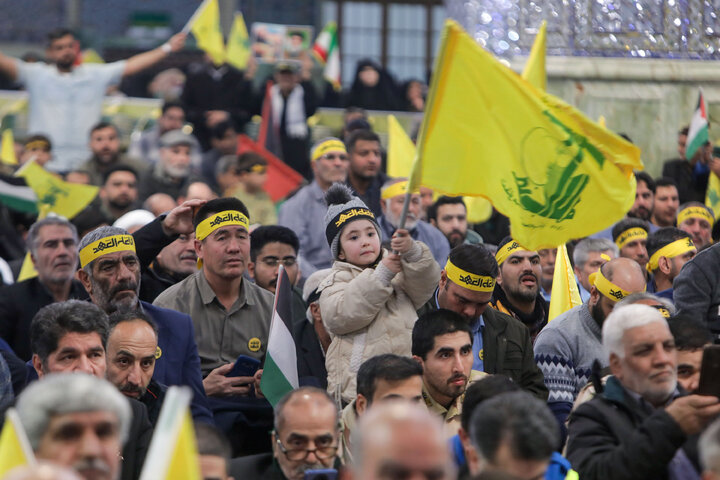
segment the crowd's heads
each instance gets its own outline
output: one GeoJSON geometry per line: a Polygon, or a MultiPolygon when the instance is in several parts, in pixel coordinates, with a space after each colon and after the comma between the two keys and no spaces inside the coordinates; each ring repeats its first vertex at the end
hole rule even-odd
{"type": "Polygon", "coordinates": [[[77,268],[78,254],[78,235],[75,226],[67,220],[61,217],[50,216],[37,221],[30,228],[27,235],[26,244],[39,278],[45,284],[65,284],[71,281],[77,268]]]}
{"type": "Polygon", "coordinates": [[[632,259],[638,263],[644,269],[648,260],[646,245],[647,238],[649,234],[649,224],[644,220],[636,218],[626,218],[614,225],[612,229],[612,234],[613,240],[618,248],[619,256],[632,259]]]}
{"type": "Polygon", "coordinates": [[[34,367],[40,377],[51,373],[79,371],[99,377],[104,377],[106,369],[105,347],[109,332],[108,317],[99,307],[92,303],[78,300],[69,300],[64,302],[50,304],[40,309],[33,318],[30,327],[30,341],[33,354],[32,361],[34,367]]]}
{"type": "Polygon", "coordinates": [[[470,436],[479,458],[479,467],[481,472],[498,471],[514,475],[518,478],[527,480],[543,478],[552,454],[560,445],[560,435],[557,422],[545,403],[525,391],[515,391],[500,394],[483,402],[473,411],[470,423],[470,436]]]}
{"type": "Polygon", "coordinates": [[[250,262],[248,266],[248,272],[258,286],[275,294],[278,277],[278,267],[281,263],[288,276],[291,285],[295,285],[298,278],[299,268],[297,261],[297,253],[299,249],[299,241],[297,235],[289,228],[277,225],[270,225],[257,227],[250,235],[250,262]]]}
{"type": "Polygon", "coordinates": [[[267,180],[267,161],[260,155],[254,152],[246,152],[239,156],[237,166],[239,180],[245,187],[246,191],[253,193],[258,192],[262,190],[267,180]]]}
{"type": "Polygon", "coordinates": [[[631,217],[649,221],[653,213],[654,197],[656,186],[655,182],[647,172],[640,171],[635,173],[636,185],[635,201],[627,215],[631,217]]]}
{"type": "Polygon", "coordinates": [[[197,199],[207,201],[218,198],[218,196],[206,182],[202,181],[193,181],[193,182],[186,184],[180,191],[177,197],[178,204],[181,204],[188,200],[197,199]]]}
{"type": "Polygon", "coordinates": [[[698,252],[692,241],[690,234],[673,227],[666,227],[658,230],[648,237],[646,246],[649,259],[646,270],[654,275],[656,285],[662,278],[665,288],[670,288],[674,279],[686,263],[698,252]]]}
{"type": "Polygon", "coordinates": [[[465,241],[468,227],[467,216],[467,209],[464,201],[462,197],[441,196],[428,208],[427,213],[428,221],[445,235],[452,249],[465,241]]]}
{"type": "Polygon", "coordinates": [[[375,264],[382,253],[381,246],[381,232],[374,215],[360,198],[354,196],[351,190],[343,184],[334,184],[327,192],[325,200],[328,205],[328,210],[324,218],[326,238],[332,252],[333,258],[344,261],[363,268],[375,264]]]}
{"type": "Polygon", "coordinates": [[[700,321],[681,313],[670,318],[669,323],[670,330],[673,336],[677,350],[677,371],[678,383],[687,391],[692,393],[696,391],[699,385],[701,367],[704,347],[713,343],[713,336],[709,329],[700,321]]]}
{"type": "Polygon", "coordinates": [[[23,164],[33,158],[38,165],[43,166],[51,160],[52,156],[52,144],[50,140],[47,136],[40,134],[35,134],[25,138],[23,144],[24,150],[19,160],[21,164],[23,164]]]}
{"type": "Polygon", "coordinates": [[[29,385],[19,397],[17,405],[18,415],[37,458],[71,468],[85,479],[113,480],[119,477],[121,459],[119,453],[127,438],[131,421],[131,410],[126,400],[110,382],[88,375],[75,373],[51,375],[29,385]]]}
{"type": "MultiPolygon", "coordinates": [[[[399,228],[406,195],[409,184],[408,180],[403,178],[395,178],[387,181],[381,188],[381,203],[382,215],[393,227],[399,228]]],[[[412,230],[423,216],[422,211],[421,198],[418,191],[413,191],[410,197],[405,224],[405,229],[412,230]]]]}
{"type": "Polygon", "coordinates": [[[158,118],[157,123],[161,134],[174,130],[181,129],[185,123],[185,108],[182,103],[175,101],[166,101],[161,108],[161,116],[158,118]]]}
{"type": "Polygon", "coordinates": [[[687,202],[680,206],[677,216],[677,227],[691,235],[693,242],[698,250],[701,250],[712,243],[712,230],[715,220],[714,214],[712,210],[700,202],[687,202]]]}
{"type": "Polygon", "coordinates": [[[211,147],[218,151],[223,155],[232,155],[236,154],[238,145],[237,132],[231,120],[223,120],[214,125],[210,130],[210,143],[211,147]]]}
{"type": "Polygon", "coordinates": [[[485,311],[492,297],[498,270],[497,262],[491,252],[483,245],[462,244],[452,249],[445,267],[441,273],[437,294],[439,307],[451,310],[461,315],[467,323],[474,321],[485,311]]]}
{"type": "Polygon", "coordinates": [[[618,248],[610,239],[601,239],[585,238],[576,245],[573,251],[573,257],[574,271],[581,285],[589,292],[591,288],[591,284],[589,280],[589,276],[594,273],[605,263],[618,256],[618,248]]]}
{"type": "Polygon", "coordinates": [[[389,478],[420,478],[440,480],[448,480],[454,477],[454,469],[439,419],[423,406],[391,401],[376,406],[360,419],[358,426],[353,432],[353,441],[354,477],[358,480],[379,480],[389,478]]]}
{"type": "Polygon", "coordinates": [[[675,343],[665,318],[658,310],[646,305],[635,304],[620,307],[614,310],[604,322],[602,330],[603,345],[610,355],[610,368],[613,374],[625,388],[640,395],[644,399],[655,406],[663,405],[675,389],[677,384],[676,367],[677,363],[675,343]]]}
{"type": "Polygon", "coordinates": [[[274,430],[272,437],[273,455],[287,480],[303,480],[305,470],[331,468],[336,458],[339,439],[338,410],[333,400],[326,391],[312,387],[302,387],[289,393],[279,401],[275,407],[274,430]]]}
{"type": "Polygon", "coordinates": [[[327,190],[333,183],[346,181],[349,167],[349,157],[345,145],[340,139],[333,137],[326,137],[315,143],[311,150],[311,165],[315,180],[323,190],[327,190]]]}
{"type": "Polygon", "coordinates": [[[233,480],[233,477],[228,476],[228,465],[232,456],[232,449],[230,443],[221,430],[214,426],[201,422],[195,422],[195,433],[198,450],[199,460],[202,477],[206,479],[227,480],[233,480]]]}
{"type": "Polygon", "coordinates": [[[184,179],[190,174],[191,160],[191,150],[196,144],[196,140],[189,134],[185,133],[181,130],[172,130],[160,136],[160,163],[165,174],[170,177],[184,179]]]}
{"type": "Polygon", "coordinates": [[[499,243],[496,258],[499,268],[499,273],[497,281],[511,302],[534,302],[539,293],[542,274],[542,269],[539,252],[527,250],[510,237],[506,237],[499,243]]]}
{"type": "Polygon", "coordinates": [[[161,353],[158,348],[158,338],[157,327],[152,319],[142,312],[135,312],[123,313],[117,312],[110,316],[110,331],[107,341],[106,353],[107,361],[107,379],[112,383],[125,395],[132,398],[138,399],[145,394],[154,372],[155,364],[161,353]]]}
{"type": "Polygon", "coordinates": [[[176,201],[170,195],[163,193],[156,193],[149,196],[143,203],[143,208],[151,212],[156,216],[160,215],[171,210],[177,206],[176,201]]]}
{"type": "Polygon", "coordinates": [[[160,267],[178,278],[183,278],[197,271],[197,254],[195,250],[195,233],[178,235],[178,238],[168,245],[164,247],[156,257],[155,261],[160,267]]]}
{"type": "Polygon", "coordinates": [[[376,133],[370,130],[354,130],[348,137],[346,143],[350,162],[349,167],[352,176],[363,181],[371,181],[380,171],[382,160],[380,139],[376,133]]]}
{"type": "Polygon", "coordinates": [[[602,325],[606,318],[615,307],[616,303],[631,294],[646,291],[645,273],[636,261],[626,258],[616,258],[604,264],[594,273],[590,277],[591,288],[588,303],[592,316],[598,324],[602,325]]]}
{"type": "Polygon", "coordinates": [[[676,218],[679,206],[679,196],[676,182],[671,178],[663,177],[656,180],[656,189],[654,199],[654,203],[652,219],[652,223],[660,227],[666,227],[675,226],[676,222],[676,218]]]}
{"type": "Polygon", "coordinates": [[[89,147],[96,162],[105,166],[115,163],[118,159],[120,147],[120,142],[119,133],[116,126],[108,122],[100,122],[92,127],[89,139],[89,147]]]}
{"type": "Polygon", "coordinates": [[[413,359],[392,354],[384,354],[370,358],[361,365],[357,374],[357,396],[355,408],[360,417],[373,405],[381,401],[402,399],[412,402],[420,402],[422,398],[423,373],[422,366],[413,359]]]}
{"type": "Polygon", "coordinates": [[[123,211],[127,211],[138,199],[138,191],[137,186],[139,178],[137,171],[132,167],[125,165],[116,165],[109,168],[103,175],[103,184],[99,194],[104,203],[114,210],[123,211]]]}
{"type": "Polygon", "coordinates": [[[130,311],[136,309],[139,301],[140,276],[141,274],[139,260],[136,253],[134,238],[123,229],[116,227],[100,227],[87,234],[81,239],[79,247],[81,268],[77,274],[79,279],[95,304],[99,306],[108,313],[116,311],[130,311]]]}

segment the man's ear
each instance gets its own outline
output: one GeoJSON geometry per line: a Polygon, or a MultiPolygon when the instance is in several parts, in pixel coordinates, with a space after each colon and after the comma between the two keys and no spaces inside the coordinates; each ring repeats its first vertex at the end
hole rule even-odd
{"type": "Polygon", "coordinates": [[[85,289],[88,293],[88,294],[92,294],[92,283],[89,276],[87,272],[81,268],[76,273],[76,277],[82,284],[85,289]]]}
{"type": "Polygon", "coordinates": [[[247,271],[250,278],[254,280],[255,279],[254,275],[254,271],[255,263],[251,261],[247,263],[247,271]]]}
{"type": "Polygon", "coordinates": [[[356,400],[355,407],[358,417],[361,417],[365,412],[367,408],[368,404],[367,399],[361,394],[357,394],[356,400]]]}
{"type": "Polygon", "coordinates": [[[622,377],[622,369],[621,360],[619,356],[615,353],[611,353],[609,357],[609,366],[612,374],[619,379],[623,378],[622,377]]]}
{"type": "Polygon", "coordinates": [[[33,354],[32,359],[32,364],[38,375],[38,378],[42,378],[44,375],[42,364],[42,362],[40,358],[37,354],[33,354]]]}
{"type": "Polygon", "coordinates": [[[661,256],[658,260],[658,267],[663,274],[668,275],[672,269],[671,261],[668,257],[661,256]]]}
{"type": "Polygon", "coordinates": [[[435,219],[429,219],[429,223],[433,226],[437,228],[437,223],[435,219]]]}
{"type": "Polygon", "coordinates": [[[592,307],[598,304],[598,303],[600,299],[600,293],[594,285],[592,285],[590,291],[590,297],[588,301],[589,306],[592,307]]]}

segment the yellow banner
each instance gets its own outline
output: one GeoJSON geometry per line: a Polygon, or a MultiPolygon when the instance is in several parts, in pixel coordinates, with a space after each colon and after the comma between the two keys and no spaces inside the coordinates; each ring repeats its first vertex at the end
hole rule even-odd
{"type": "Polygon", "coordinates": [[[551,298],[549,309],[549,320],[552,320],[561,314],[577,306],[582,304],[573,269],[568,255],[566,246],[563,244],[557,248],[557,252],[552,285],[551,298]]]}
{"type": "Polygon", "coordinates": [[[195,18],[190,30],[196,40],[198,47],[206,52],[210,57],[215,65],[222,65],[225,61],[226,55],[222,32],[220,26],[218,0],[207,0],[202,10],[195,18]]]}
{"type": "Polygon", "coordinates": [[[235,15],[233,24],[228,38],[226,52],[226,62],[230,65],[240,70],[246,70],[251,53],[249,37],[245,22],[242,13],[238,12],[235,15]]]}

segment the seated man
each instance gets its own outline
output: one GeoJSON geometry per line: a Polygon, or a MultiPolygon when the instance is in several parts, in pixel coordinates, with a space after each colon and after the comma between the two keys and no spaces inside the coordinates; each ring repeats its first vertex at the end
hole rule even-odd
{"type": "Polygon", "coordinates": [[[683,266],[695,256],[697,249],[693,243],[690,234],[673,227],[666,227],[658,230],[648,237],[646,245],[649,258],[647,266],[647,271],[652,274],[652,278],[648,283],[648,291],[668,300],[673,301],[673,281],[680,272],[683,266]]]}
{"type": "Polygon", "coordinates": [[[74,469],[84,480],[114,480],[118,478],[124,458],[119,453],[126,442],[134,440],[129,435],[132,418],[132,412],[123,396],[107,381],[81,373],[63,373],[52,375],[30,385],[18,399],[17,408],[18,415],[37,459],[44,460],[74,469]]]}
{"type": "Polygon", "coordinates": [[[688,455],[695,446],[696,437],[720,412],[720,398],[696,395],[683,396],[677,389],[677,361],[674,341],[665,319],[657,309],[643,305],[629,305],[614,310],[603,325],[603,344],[609,353],[611,373],[603,392],[577,408],[570,416],[568,430],[567,456],[581,479],[698,478],[698,471],[688,455]]]}

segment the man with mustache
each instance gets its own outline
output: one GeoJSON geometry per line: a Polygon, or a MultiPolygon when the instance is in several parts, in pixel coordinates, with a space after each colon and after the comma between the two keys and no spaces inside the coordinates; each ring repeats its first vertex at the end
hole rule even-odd
{"type": "Polygon", "coordinates": [[[142,271],[140,291],[139,295],[141,300],[148,302],[153,302],[157,296],[170,287],[181,281],[198,270],[197,263],[197,255],[194,248],[195,233],[180,234],[177,239],[165,247],[159,252],[150,266],[142,271]]]}
{"type": "Polygon", "coordinates": [[[199,144],[193,136],[180,130],[171,130],[160,137],[160,148],[159,153],[160,157],[150,173],[142,177],[138,188],[141,198],[146,198],[156,193],[165,193],[177,200],[185,188],[192,183],[201,179],[192,173],[191,152],[199,144]]]}
{"type": "Polygon", "coordinates": [[[699,478],[698,467],[693,460],[697,447],[697,435],[720,414],[720,399],[714,396],[688,395],[677,386],[677,359],[675,343],[666,320],[658,310],[645,305],[629,305],[615,309],[605,322],[602,331],[603,345],[608,353],[611,373],[602,392],[589,401],[580,405],[570,416],[568,430],[567,457],[580,478],[588,480],[633,478],[676,479],[699,478]]]}
{"type": "Polygon", "coordinates": [[[699,202],[688,202],[680,206],[677,217],[677,227],[691,235],[694,244],[697,248],[699,252],[713,243],[712,235],[712,231],[715,221],[715,217],[713,211],[705,205],[699,202]]]}
{"type": "Polygon", "coordinates": [[[138,183],[138,172],[132,167],[120,164],[114,166],[107,170],[103,177],[103,183],[99,193],[99,198],[101,201],[101,210],[106,216],[111,224],[127,213],[135,208],[138,198],[137,181],[138,183]]]}
{"type": "Polygon", "coordinates": [[[549,307],[548,303],[541,294],[540,283],[542,276],[542,269],[539,252],[527,250],[510,237],[506,237],[499,245],[496,255],[496,259],[499,269],[499,273],[493,294],[492,307],[521,321],[529,329],[531,340],[535,338],[540,330],[547,324],[549,307]]]}
{"type": "Polygon", "coordinates": [[[148,171],[147,164],[120,152],[120,135],[116,126],[111,123],[102,121],[93,126],[90,132],[88,145],[92,155],[79,169],[86,172],[90,175],[91,184],[99,186],[103,186],[106,182],[107,176],[113,168],[119,165],[124,165],[132,168],[135,173],[135,178],[140,174],[144,174],[148,171]]]}
{"type": "Polygon", "coordinates": [[[479,378],[487,374],[472,370],[473,362],[473,341],[470,326],[460,315],[449,310],[439,309],[423,315],[415,322],[412,333],[412,356],[423,368],[423,400],[430,411],[435,413],[444,420],[447,439],[457,434],[460,424],[463,395],[467,387],[472,371],[474,378],[479,378]]]}
{"type": "MultiPolygon", "coordinates": [[[[425,221],[421,220],[421,198],[418,192],[413,192],[411,196],[405,226],[413,240],[417,240],[427,244],[438,264],[443,265],[447,259],[450,249],[449,242],[442,232],[425,221]]],[[[396,178],[385,183],[381,190],[380,200],[382,215],[376,219],[383,232],[383,238],[390,239],[398,228],[400,224],[401,216],[408,185],[408,179],[396,178]]]]}
{"type": "Polygon", "coordinates": [[[468,228],[467,215],[467,209],[464,201],[462,197],[441,196],[437,201],[428,208],[427,216],[431,225],[437,228],[444,234],[452,248],[463,243],[474,244],[484,243],[482,237],[473,230],[468,228]]]}

